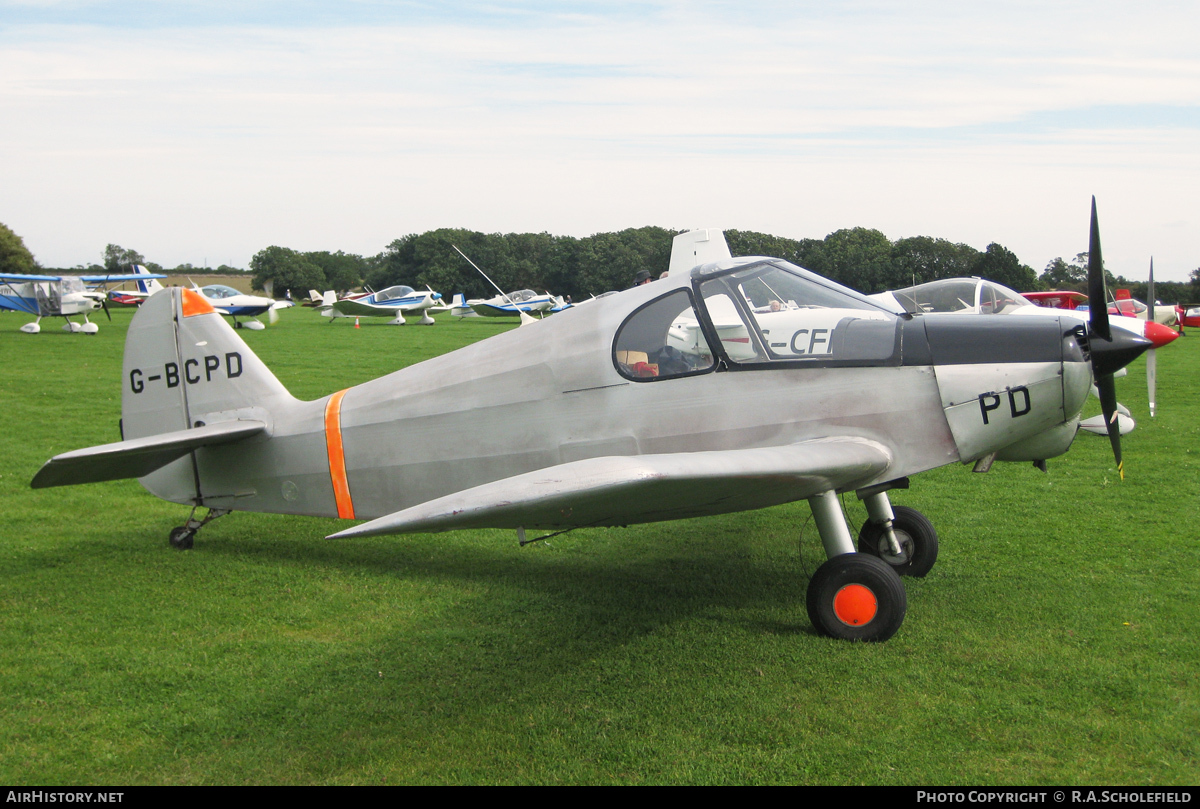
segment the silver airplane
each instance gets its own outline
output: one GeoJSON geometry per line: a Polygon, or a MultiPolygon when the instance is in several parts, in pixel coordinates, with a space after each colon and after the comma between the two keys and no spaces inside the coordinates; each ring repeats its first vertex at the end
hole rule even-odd
{"type": "MultiPolygon", "coordinates": [[[[194,507],[190,518],[170,534],[171,545],[186,550],[202,525],[234,509],[369,520],[332,535],[336,538],[480,528],[552,530],[632,524],[741,511],[807,499],[827,556],[807,586],[807,611],[817,631],[838,638],[879,642],[895,634],[906,614],[906,593],[900,575],[924,576],[937,559],[937,533],[919,511],[890,505],[888,491],[908,486],[907,476],[952,463],[972,463],[983,472],[996,460],[1043,462],[1068,450],[1095,376],[1107,415],[1115,411],[1111,375],[1152,345],[1143,337],[1108,328],[1105,306],[1094,306],[1092,323],[1053,318],[978,318],[900,313],[783,260],[750,257],[707,263],[313,401],[296,400],[204,299],[187,289],[169,289],[147,300],[132,320],[124,354],[123,441],[59,455],[47,462],[32,481],[34,488],[134,477],[159,498],[194,507]],[[855,543],[837,496],[853,491],[870,514],[855,543]]],[[[1092,255],[1103,301],[1094,211],[1092,255]]]]}

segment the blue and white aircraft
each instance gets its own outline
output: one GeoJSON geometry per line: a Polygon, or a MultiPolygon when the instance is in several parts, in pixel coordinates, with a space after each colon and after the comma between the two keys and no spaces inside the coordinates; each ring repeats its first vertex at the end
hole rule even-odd
{"type": "Polygon", "coordinates": [[[422,325],[431,325],[435,322],[427,310],[438,305],[441,300],[441,294],[430,290],[419,292],[406,285],[398,285],[364,295],[337,300],[334,292],[326,291],[322,304],[317,308],[323,316],[332,318],[343,317],[391,317],[390,325],[404,325],[406,312],[420,312],[422,316],[418,323],[422,325]]]}
{"type": "Polygon", "coordinates": [[[273,311],[276,301],[272,298],[248,295],[226,285],[214,284],[199,288],[193,282],[193,288],[204,296],[217,312],[231,317],[235,328],[245,328],[253,330],[263,330],[266,326],[260,321],[253,319],[243,323],[238,321],[238,317],[255,318],[259,315],[273,311]]]}
{"type": "Polygon", "coordinates": [[[36,320],[21,327],[22,333],[35,334],[40,332],[40,320],[44,317],[63,317],[66,321],[63,330],[75,333],[96,334],[98,326],[88,320],[88,312],[103,308],[107,311],[104,285],[132,280],[166,278],[164,275],[122,274],[74,276],[15,274],[0,274],[0,309],[25,312],[36,316],[36,320]],[[83,324],[69,320],[72,315],[82,315],[83,324]],[[88,290],[88,284],[101,286],[100,290],[88,290]]]}

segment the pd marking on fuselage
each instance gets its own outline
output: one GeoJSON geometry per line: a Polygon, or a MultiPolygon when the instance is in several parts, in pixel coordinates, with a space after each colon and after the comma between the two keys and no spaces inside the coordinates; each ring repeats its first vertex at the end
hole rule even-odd
{"type": "MultiPolygon", "coordinates": [[[[1031,410],[1031,399],[1027,386],[1017,386],[1007,390],[1011,416],[1014,418],[1028,414],[1031,410]],[[1023,396],[1023,405],[1018,410],[1017,397],[1018,392],[1023,396]]],[[[989,412],[996,410],[1001,406],[1000,394],[993,392],[979,394],[978,398],[984,425],[989,424],[989,412]]]]}

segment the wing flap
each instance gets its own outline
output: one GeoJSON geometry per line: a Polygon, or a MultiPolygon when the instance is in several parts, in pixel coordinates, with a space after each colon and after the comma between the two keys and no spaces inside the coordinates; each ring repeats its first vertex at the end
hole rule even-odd
{"type": "Polygon", "coordinates": [[[891,455],[884,446],[866,439],[847,437],[811,441],[781,447],[636,456],[611,456],[581,460],[496,481],[417,505],[335,534],[330,539],[414,532],[432,532],[470,528],[557,528],[624,525],[755,509],[802,499],[827,490],[861,486],[881,475],[891,463],[891,455]]]}
{"type": "Polygon", "coordinates": [[[31,488],[39,488],[142,477],[200,447],[233,442],[261,433],[266,429],[266,422],[246,419],[223,422],[141,438],[121,441],[60,454],[46,462],[31,481],[31,488]]]}

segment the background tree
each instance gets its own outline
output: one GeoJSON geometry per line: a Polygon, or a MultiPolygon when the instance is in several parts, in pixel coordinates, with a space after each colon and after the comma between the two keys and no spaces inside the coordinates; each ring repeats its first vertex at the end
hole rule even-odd
{"type": "Polygon", "coordinates": [[[282,296],[287,291],[291,291],[294,298],[300,296],[307,297],[309,289],[324,290],[328,288],[322,269],[294,250],[277,246],[271,246],[260,251],[252,258],[250,264],[253,272],[252,289],[263,291],[268,280],[273,283],[272,295],[282,296]]]}
{"type": "Polygon", "coordinates": [[[19,274],[33,274],[38,267],[32,254],[26,247],[22,238],[5,225],[0,222],[0,272],[19,274]]]}
{"type": "Polygon", "coordinates": [[[824,244],[823,240],[809,238],[797,240],[751,231],[728,230],[724,233],[732,256],[760,256],[782,258],[805,269],[812,269],[814,264],[821,261],[819,254],[824,244]]]}
{"type": "Polygon", "coordinates": [[[878,230],[858,227],[836,231],[826,236],[821,251],[815,251],[810,269],[855,290],[868,294],[884,291],[888,288],[892,255],[892,242],[878,230]]]}
{"type": "MultiPolygon", "coordinates": [[[[150,269],[143,255],[132,249],[127,249],[115,244],[107,244],[104,253],[104,267],[106,272],[113,274],[131,273],[134,265],[146,265],[150,269]]],[[[150,270],[156,272],[161,269],[155,264],[155,269],[150,270]]]]}
{"type": "Polygon", "coordinates": [[[979,251],[965,244],[956,244],[944,239],[921,236],[898,239],[892,246],[892,257],[888,275],[885,279],[885,289],[897,289],[941,279],[970,276],[976,274],[975,269],[982,255],[979,251]]]}
{"type": "Polygon", "coordinates": [[[324,276],[326,288],[335,290],[341,293],[360,286],[367,273],[368,265],[365,259],[359,255],[347,254],[339,250],[335,254],[328,251],[308,252],[302,254],[304,259],[321,268],[324,276]]]}
{"type": "Polygon", "coordinates": [[[1040,289],[1039,280],[1034,270],[1030,267],[1021,263],[1015,254],[996,243],[991,243],[977,259],[969,275],[974,275],[994,281],[1019,292],[1028,291],[1036,291],[1040,289]]]}
{"type": "Polygon", "coordinates": [[[1039,281],[1046,290],[1065,290],[1074,289],[1080,285],[1086,286],[1086,275],[1080,275],[1077,268],[1064,261],[1061,257],[1055,257],[1047,265],[1039,277],[1039,281]]]}

